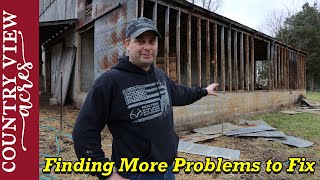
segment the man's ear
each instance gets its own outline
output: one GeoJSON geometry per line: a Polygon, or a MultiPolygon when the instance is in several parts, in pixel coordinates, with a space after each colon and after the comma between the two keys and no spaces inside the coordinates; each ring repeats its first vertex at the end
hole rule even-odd
{"type": "Polygon", "coordinates": [[[128,39],[125,39],[125,46],[127,50],[128,47],[130,42],[130,38],[126,38],[128,39]]]}

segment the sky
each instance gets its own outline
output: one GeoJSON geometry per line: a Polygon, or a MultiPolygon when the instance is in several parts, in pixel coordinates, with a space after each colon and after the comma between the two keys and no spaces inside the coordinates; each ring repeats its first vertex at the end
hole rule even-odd
{"type": "Polygon", "coordinates": [[[297,9],[301,10],[301,6],[306,2],[313,4],[314,0],[223,0],[222,6],[218,9],[217,13],[228,18],[238,22],[256,30],[260,30],[259,28],[263,27],[264,22],[266,21],[266,17],[271,14],[271,12],[275,10],[278,11],[286,11],[286,9],[291,9],[289,10],[297,9]]]}

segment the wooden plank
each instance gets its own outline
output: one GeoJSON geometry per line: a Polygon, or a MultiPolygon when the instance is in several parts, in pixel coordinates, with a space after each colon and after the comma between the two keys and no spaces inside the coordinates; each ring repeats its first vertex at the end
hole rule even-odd
{"type": "Polygon", "coordinates": [[[169,23],[170,8],[168,7],[167,7],[165,15],[165,35],[164,50],[165,66],[165,71],[168,76],[169,74],[169,46],[169,25],[170,21],[169,23]]]}
{"type": "Polygon", "coordinates": [[[156,2],[154,2],[153,9],[153,13],[152,18],[156,26],[157,26],[157,15],[158,3],[156,2]]]}
{"type": "Polygon", "coordinates": [[[65,101],[68,89],[72,68],[74,61],[76,53],[76,48],[72,47],[67,47],[69,48],[64,48],[62,54],[61,59],[57,73],[59,74],[57,79],[57,83],[55,87],[54,88],[53,97],[57,99],[58,103],[63,105],[65,101]],[[62,76],[62,83],[61,80],[61,72],[63,73],[62,76]],[[62,95],[61,92],[61,83],[62,85],[62,95]],[[61,95],[62,97],[62,103],[61,100],[61,95]]]}
{"type": "Polygon", "coordinates": [[[293,61],[292,56],[292,51],[288,51],[290,52],[289,64],[290,74],[289,75],[290,79],[289,84],[290,82],[290,89],[293,89],[293,82],[292,84],[293,80],[293,74],[292,61],[293,61]]]}
{"type": "Polygon", "coordinates": [[[244,38],[242,31],[240,34],[240,78],[241,88],[239,89],[244,90],[244,40],[243,42],[244,38]]]}
{"type": "Polygon", "coordinates": [[[301,53],[300,55],[300,67],[301,65],[300,69],[301,73],[300,71],[301,75],[301,87],[300,87],[302,91],[303,89],[303,57],[301,53]]]}
{"type": "Polygon", "coordinates": [[[282,89],[287,89],[286,82],[287,82],[286,71],[287,71],[286,64],[286,50],[287,49],[283,48],[283,69],[284,67],[283,72],[284,72],[283,81],[284,88],[282,89]]]}
{"type": "Polygon", "coordinates": [[[249,70],[249,35],[246,35],[245,42],[245,57],[246,55],[245,62],[246,62],[245,67],[245,75],[246,89],[247,91],[251,90],[249,88],[249,73],[250,75],[249,70]]]}
{"type": "Polygon", "coordinates": [[[271,58],[270,53],[271,53],[270,49],[271,47],[269,46],[271,46],[270,42],[268,42],[267,49],[267,59],[269,64],[268,71],[268,90],[271,90],[271,59],[270,56],[271,58]]]}
{"type": "Polygon", "coordinates": [[[188,57],[187,64],[187,79],[188,79],[187,83],[188,87],[191,87],[191,14],[188,15],[187,24],[187,59],[188,57]]]}
{"type": "Polygon", "coordinates": [[[298,85],[299,87],[297,88],[301,89],[301,57],[299,53],[298,55],[298,77],[299,75],[298,80],[298,85]]]}
{"type": "Polygon", "coordinates": [[[277,78],[278,80],[277,65],[277,56],[278,52],[277,49],[277,45],[274,46],[275,50],[274,53],[275,51],[274,58],[274,88],[277,89],[278,89],[278,83],[277,78]]]}
{"type": "Polygon", "coordinates": [[[287,53],[286,51],[287,60],[286,58],[287,62],[287,88],[290,89],[290,52],[287,47],[287,53]]]}
{"type": "Polygon", "coordinates": [[[206,23],[206,85],[208,86],[210,83],[210,33],[209,20],[207,20],[206,23]]]}
{"type": "Polygon", "coordinates": [[[251,59],[250,57],[251,63],[251,84],[250,88],[251,86],[251,91],[254,91],[255,80],[254,75],[255,77],[255,66],[254,51],[254,38],[255,37],[251,36],[250,41],[251,47],[250,51],[251,59]]]}
{"type": "Polygon", "coordinates": [[[231,28],[229,27],[227,31],[228,32],[227,36],[228,34],[228,40],[227,44],[228,43],[227,49],[228,53],[227,51],[228,57],[228,91],[232,91],[232,68],[231,53],[231,28]]]}
{"type": "Polygon", "coordinates": [[[143,17],[144,11],[144,0],[141,0],[140,11],[141,9],[140,13],[140,17],[143,17]]]}
{"type": "Polygon", "coordinates": [[[274,65],[273,67],[274,61],[274,45],[272,42],[271,47],[271,52],[270,67],[270,76],[271,74],[270,78],[271,80],[270,79],[271,89],[269,90],[274,90],[274,65]]]}
{"type": "Polygon", "coordinates": [[[281,77],[280,79],[281,75],[281,71],[280,73],[281,68],[280,61],[281,51],[280,50],[280,46],[277,47],[277,53],[278,51],[277,56],[277,62],[278,72],[277,70],[278,74],[278,76],[277,77],[279,78],[277,78],[278,82],[278,86],[277,84],[278,89],[281,89],[281,77]]]}
{"type": "Polygon", "coordinates": [[[55,45],[51,48],[51,88],[50,93],[53,94],[55,90],[55,89],[58,85],[57,84],[58,77],[60,76],[59,67],[63,50],[63,46],[62,42],[55,45]]]}
{"type": "Polygon", "coordinates": [[[225,91],[225,50],[224,35],[224,26],[221,26],[221,34],[220,32],[221,36],[221,76],[220,74],[221,82],[221,90],[224,91],[225,91]]]}
{"type": "Polygon", "coordinates": [[[302,89],[302,81],[303,83],[302,78],[303,74],[302,73],[302,57],[300,53],[299,58],[299,70],[300,78],[299,79],[300,83],[299,81],[300,89],[302,89]]]}
{"type": "Polygon", "coordinates": [[[197,78],[197,85],[201,87],[201,79],[202,81],[201,76],[201,19],[199,18],[197,18],[197,67],[198,71],[197,78]]]}
{"type": "Polygon", "coordinates": [[[238,89],[238,61],[237,56],[238,58],[237,53],[238,48],[237,44],[238,40],[237,42],[237,32],[235,29],[234,34],[234,57],[233,55],[234,59],[234,83],[235,91],[239,90],[238,89]]]}
{"type": "Polygon", "coordinates": [[[294,85],[294,89],[298,89],[298,77],[297,73],[298,75],[297,70],[297,57],[295,51],[293,55],[294,59],[294,83],[295,81],[294,85]]]}
{"type": "MultiPolygon", "coordinates": [[[[152,18],[154,22],[156,27],[157,27],[157,7],[158,3],[156,1],[153,6],[153,13],[152,18]]],[[[157,62],[156,64],[157,59],[155,56],[154,63],[155,68],[156,66],[157,62]]]]}
{"type": "Polygon", "coordinates": [[[180,68],[181,70],[180,63],[181,65],[180,58],[180,52],[181,54],[180,45],[180,27],[181,15],[181,11],[179,10],[177,11],[176,30],[176,45],[177,61],[177,76],[176,74],[177,78],[177,81],[180,85],[181,81],[181,73],[180,68]]]}
{"type": "Polygon", "coordinates": [[[217,53],[217,24],[214,24],[213,36],[214,40],[213,45],[214,46],[213,49],[214,67],[214,82],[216,82],[217,84],[218,80],[218,68],[217,53]]]}
{"type": "Polygon", "coordinates": [[[305,56],[303,56],[303,64],[304,70],[303,68],[304,80],[304,91],[306,88],[306,81],[307,83],[306,78],[306,63],[305,56]]]}
{"type": "Polygon", "coordinates": [[[284,50],[281,46],[281,72],[280,70],[281,74],[281,89],[284,89],[284,50]]]}

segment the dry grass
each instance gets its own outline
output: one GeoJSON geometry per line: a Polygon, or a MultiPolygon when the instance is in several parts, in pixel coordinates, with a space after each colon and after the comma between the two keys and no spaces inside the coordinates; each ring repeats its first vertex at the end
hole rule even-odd
{"type": "MultiPolygon", "coordinates": [[[[234,174],[218,173],[211,173],[207,174],[203,173],[197,174],[193,173],[187,174],[183,172],[176,174],[176,179],[181,180],[226,179],[320,179],[320,153],[320,137],[318,137],[314,145],[309,148],[296,148],[281,144],[281,143],[265,141],[257,138],[238,138],[221,136],[215,139],[204,142],[203,144],[219,147],[237,149],[241,151],[241,160],[248,161],[261,161],[261,172],[257,174],[250,174],[246,173],[242,174],[238,173],[234,174]],[[287,174],[284,170],[279,174],[272,173],[270,174],[264,172],[265,161],[271,158],[274,161],[286,162],[289,157],[305,157],[309,160],[317,161],[316,170],[314,174],[287,174]]],[[[60,117],[60,106],[54,106],[42,105],[40,111],[40,152],[53,156],[57,155],[56,136],[56,132],[49,128],[54,128],[58,129],[60,125],[59,121],[60,117]]],[[[73,145],[72,140],[65,133],[70,135],[76,118],[79,111],[71,106],[65,106],[63,113],[63,134],[58,135],[59,139],[60,152],[58,156],[65,160],[72,161],[76,161],[77,159],[73,150],[73,145]]],[[[96,178],[83,174],[58,174],[50,173],[54,176],[50,179],[96,179],[96,178]]],[[[103,143],[103,148],[106,154],[110,156],[112,149],[106,145],[111,144],[111,136],[107,129],[102,133],[103,143]]],[[[183,153],[179,153],[178,156],[186,158],[189,161],[204,161],[206,157],[183,153]]],[[[40,157],[40,163],[43,163],[43,157],[40,157]]],[[[43,166],[38,168],[41,170],[43,166]]],[[[212,160],[216,162],[215,158],[212,160]]],[[[286,169],[287,165],[283,167],[286,169]]]]}

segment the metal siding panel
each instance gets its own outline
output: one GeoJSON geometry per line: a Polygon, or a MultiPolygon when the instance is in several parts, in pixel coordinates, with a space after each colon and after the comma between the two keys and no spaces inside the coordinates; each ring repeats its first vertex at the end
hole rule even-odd
{"type": "Polygon", "coordinates": [[[67,2],[65,8],[66,9],[65,16],[66,19],[75,19],[76,17],[76,0],[68,0],[70,1],[65,1],[67,2]]]}
{"type": "Polygon", "coordinates": [[[43,10],[45,10],[41,16],[40,17],[40,22],[53,21],[63,20],[68,19],[75,19],[76,17],[76,0],[56,0],[51,3],[50,0],[42,0],[39,2],[43,3],[43,10]]]}
{"type": "Polygon", "coordinates": [[[58,1],[57,5],[56,5],[58,9],[55,9],[55,17],[56,17],[60,20],[65,19],[66,15],[65,17],[66,13],[64,12],[66,11],[66,7],[65,9],[66,4],[65,0],[56,0],[58,1]],[[59,14],[56,14],[57,13],[59,14]]]}
{"type": "Polygon", "coordinates": [[[104,72],[109,69],[113,66],[118,62],[118,57],[124,54],[125,52],[124,39],[125,41],[125,31],[127,22],[136,17],[136,8],[137,2],[135,0],[131,0],[118,7],[120,7],[103,16],[95,21],[94,50],[94,77],[95,79],[101,75],[104,72]]]}
{"type": "Polygon", "coordinates": [[[94,0],[92,3],[92,14],[93,18],[96,18],[102,15],[103,15],[108,12],[117,7],[120,2],[118,1],[112,1],[98,0],[94,0]]]}

